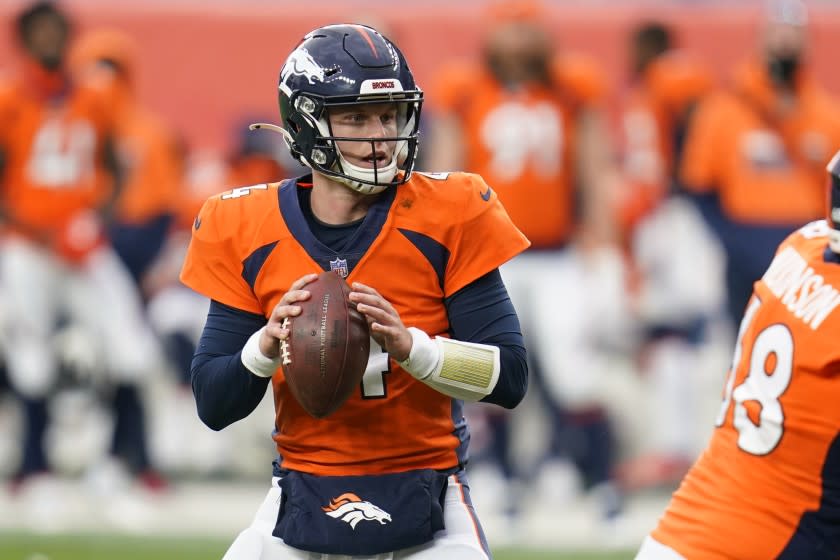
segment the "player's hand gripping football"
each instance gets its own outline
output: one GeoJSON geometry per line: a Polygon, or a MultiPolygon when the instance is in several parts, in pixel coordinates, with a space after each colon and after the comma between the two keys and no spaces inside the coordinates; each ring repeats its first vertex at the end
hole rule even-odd
{"type": "Polygon", "coordinates": [[[304,276],[295,281],[274,308],[266,326],[261,335],[259,342],[260,352],[265,356],[272,359],[277,358],[281,353],[280,342],[287,339],[289,335],[289,329],[283,327],[284,320],[288,317],[293,317],[301,314],[301,308],[294,303],[307,300],[310,296],[310,292],[302,288],[311,282],[317,279],[318,275],[313,273],[304,276]]]}
{"type": "Polygon", "coordinates": [[[412,345],[412,336],[401,320],[399,314],[390,303],[373,288],[355,281],[351,286],[352,291],[349,295],[350,302],[355,303],[358,311],[364,315],[367,320],[371,336],[395,361],[403,361],[408,358],[412,345]]]}

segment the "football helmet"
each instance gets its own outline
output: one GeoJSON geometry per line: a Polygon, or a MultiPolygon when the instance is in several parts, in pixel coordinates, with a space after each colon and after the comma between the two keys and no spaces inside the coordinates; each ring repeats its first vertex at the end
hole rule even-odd
{"type": "Polygon", "coordinates": [[[407,181],[413,169],[417,152],[419,120],[423,97],[401,52],[393,43],[374,29],[364,25],[340,24],[322,27],[307,34],[288,57],[280,73],[278,89],[281,125],[255,124],[253,128],[268,128],[282,133],[293,156],[309,167],[364,194],[374,194],[407,181]],[[393,103],[397,110],[397,137],[338,137],[333,134],[328,115],[330,108],[359,105],[369,103],[393,103]],[[374,162],[372,169],[350,164],[338,148],[337,141],[367,142],[375,152],[375,143],[388,142],[395,145],[390,161],[384,164],[374,162]]]}
{"type": "Polygon", "coordinates": [[[833,252],[840,254],[840,151],[838,151],[831,160],[827,166],[828,177],[827,194],[828,201],[827,208],[827,221],[829,228],[829,246],[833,252]]]}

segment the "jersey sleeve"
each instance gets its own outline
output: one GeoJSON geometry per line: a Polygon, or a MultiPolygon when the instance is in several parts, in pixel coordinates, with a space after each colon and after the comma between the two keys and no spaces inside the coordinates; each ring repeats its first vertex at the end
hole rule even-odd
{"type": "Polygon", "coordinates": [[[445,282],[445,297],[450,296],[468,284],[500,266],[527,248],[531,243],[514,225],[494,191],[480,176],[469,174],[465,195],[466,199],[462,207],[464,219],[459,225],[447,268],[445,282]]]}
{"type": "Polygon", "coordinates": [[[682,165],[680,171],[680,178],[686,189],[695,192],[706,192],[715,190],[722,177],[722,170],[725,160],[725,144],[720,136],[727,131],[720,112],[725,109],[722,97],[714,96],[701,102],[689,126],[682,165]]]}
{"type": "Polygon", "coordinates": [[[678,52],[660,57],[652,64],[647,74],[647,84],[656,102],[673,114],[678,116],[683,114],[690,106],[712,90],[714,83],[713,77],[706,65],[685,53],[678,52]]]}
{"type": "Polygon", "coordinates": [[[220,197],[212,197],[205,202],[194,223],[191,239],[180,276],[182,283],[199,293],[228,306],[253,313],[262,315],[263,311],[255,295],[242,275],[243,266],[241,253],[238,249],[235,236],[237,216],[227,215],[220,206],[220,197]]]}
{"type": "Polygon", "coordinates": [[[594,61],[585,56],[574,54],[567,54],[553,61],[552,71],[554,78],[558,83],[562,90],[570,93],[576,104],[583,106],[598,106],[605,100],[608,89],[606,77],[594,61]]]}
{"type": "Polygon", "coordinates": [[[468,93],[475,87],[473,83],[476,79],[474,68],[464,63],[454,62],[440,69],[431,89],[430,101],[436,110],[442,113],[458,112],[464,103],[468,102],[468,93]]]}

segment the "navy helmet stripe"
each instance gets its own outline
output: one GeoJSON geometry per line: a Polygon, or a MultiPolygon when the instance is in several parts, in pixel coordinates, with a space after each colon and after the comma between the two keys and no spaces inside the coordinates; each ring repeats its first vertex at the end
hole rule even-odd
{"type": "Polygon", "coordinates": [[[379,54],[373,41],[367,31],[367,29],[360,25],[356,25],[352,27],[354,27],[362,36],[365,40],[369,46],[375,58],[379,58],[379,54]]]}

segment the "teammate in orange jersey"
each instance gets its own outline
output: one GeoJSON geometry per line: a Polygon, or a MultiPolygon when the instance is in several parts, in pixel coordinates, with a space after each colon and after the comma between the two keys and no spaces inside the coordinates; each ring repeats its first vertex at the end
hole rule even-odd
{"type": "Polygon", "coordinates": [[[631,80],[623,100],[622,117],[624,136],[623,156],[625,185],[622,210],[628,254],[634,275],[630,291],[642,338],[639,364],[640,380],[650,404],[644,408],[657,428],[645,441],[637,454],[618,467],[623,486],[633,487],[678,483],[697,455],[706,435],[697,433],[697,387],[704,377],[695,367],[710,348],[711,327],[723,309],[722,262],[718,245],[696,208],[683,195],[675,176],[682,157],[682,142],[692,111],[714,85],[705,64],[677,45],[673,30],[663,23],[649,20],[633,30],[629,41],[631,80]]]}
{"type": "Polygon", "coordinates": [[[718,236],[726,254],[726,283],[729,314],[734,326],[742,314],[754,282],[770,262],[774,249],[797,225],[818,218],[823,210],[822,172],[831,155],[840,145],[840,107],[818,83],[809,70],[807,58],[807,12],[804,4],[798,0],[780,0],[770,4],[762,30],[760,54],[737,68],[732,87],[705,100],[698,108],[687,139],[681,177],[686,188],[694,193],[704,216],[718,236]]]}
{"type": "Polygon", "coordinates": [[[181,187],[181,165],[173,131],[160,117],[142,105],[136,98],[135,44],[128,35],[114,29],[99,29],[88,32],[77,41],[72,50],[70,64],[78,80],[93,79],[107,80],[112,104],[117,115],[115,134],[116,153],[125,176],[125,185],[116,204],[114,220],[109,229],[109,235],[111,242],[138,283],[161,249],[172,220],[181,187]]]}
{"type": "Polygon", "coordinates": [[[756,283],[741,323],[731,368],[728,375],[714,433],[704,453],[688,473],[657,526],[641,547],[636,560],[794,559],[825,560],[840,558],[840,532],[838,522],[840,503],[840,447],[840,414],[836,405],[840,392],[837,376],[840,357],[836,341],[840,317],[840,221],[840,151],[829,164],[829,219],[810,223],[789,236],[778,248],[766,272],[756,283]]]}
{"type": "MultiPolygon", "coordinates": [[[[547,491],[555,487],[553,472],[563,467],[568,473],[568,458],[576,464],[589,488],[606,488],[605,513],[612,516],[617,504],[610,484],[614,450],[612,430],[599,384],[609,372],[601,349],[625,338],[623,260],[615,244],[612,192],[616,176],[601,109],[606,86],[597,66],[583,56],[568,52],[556,54],[545,21],[548,13],[534,0],[506,0],[489,4],[480,62],[452,61],[438,72],[437,86],[429,98],[435,107],[429,162],[432,169],[463,170],[480,174],[490,183],[513,220],[534,245],[503,267],[502,274],[523,324],[535,377],[552,418],[552,440],[540,479],[547,483],[547,491]]],[[[507,448],[508,416],[486,411],[494,431],[494,450],[503,472],[509,477],[516,472],[507,448]]],[[[515,479],[503,503],[516,504],[515,479]]]]}
{"type": "MultiPolygon", "coordinates": [[[[69,66],[75,80],[81,83],[92,81],[104,83],[115,118],[113,137],[116,155],[124,180],[124,186],[115,203],[114,214],[107,231],[109,241],[135,281],[136,289],[146,301],[146,295],[142,290],[144,275],[160,253],[170,228],[181,185],[181,165],[177,154],[173,133],[163,120],[140,104],[135,95],[135,44],[129,36],[117,30],[99,29],[85,33],[74,44],[70,54],[69,66]]],[[[114,391],[114,405],[117,409],[114,444],[129,460],[130,470],[142,474],[142,480],[152,489],[161,488],[162,480],[153,468],[146,446],[146,416],[140,392],[140,384],[121,383],[114,391]]]]}
{"type": "Polygon", "coordinates": [[[182,274],[183,283],[213,300],[193,367],[192,382],[200,418],[217,431],[251,413],[272,383],[276,413],[273,436],[278,452],[271,489],[250,527],[241,533],[226,554],[227,559],[293,559],[312,553],[420,559],[486,559],[491,556],[473,509],[464,470],[467,460],[468,429],[462,413],[463,401],[482,401],[512,408],[524,397],[527,381],[526,358],[518,321],[497,268],[529,245],[527,240],[512,224],[491,187],[478,175],[412,173],[423,96],[397,46],[370,27],[346,24],[319,28],[306,35],[285,61],[279,80],[281,126],[257,125],[283,133],[294,156],[313,170],[311,175],[276,183],[239,188],[209,199],[197,217],[182,274]],[[373,339],[369,362],[359,390],[334,415],[318,421],[308,416],[291,396],[280,368],[282,342],[289,336],[283,321],[300,313],[298,303],[309,296],[306,286],[323,269],[345,275],[353,290],[349,298],[367,318],[373,339]]]}
{"type": "Polygon", "coordinates": [[[682,154],[683,142],[690,116],[701,99],[712,90],[714,84],[708,68],[698,59],[675,45],[672,30],[662,22],[649,21],[634,30],[631,41],[631,83],[624,98],[622,117],[624,144],[624,174],[628,184],[627,205],[622,209],[625,213],[625,227],[630,227],[658,205],[674,186],[682,154]]]}
{"type": "Polygon", "coordinates": [[[19,474],[21,479],[49,468],[42,441],[47,421],[47,398],[56,384],[60,361],[53,335],[61,318],[84,327],[102,347],[101,359],[93,360],[126,384],[143,376],[155,357],[155,342],[143,323],[139,299],[129,276],[103,235],[121,184],[113,148],[114,115],[101,84],[77,84],[69,76],[63,64],[71,25],[66,15],[52,2],[38,2],[24,9],[16,20],[22,67],[16,77],[0,85],[0,161],[0,226],[4,228],[0,272],[8,329],[7,363],[11,382],[25,404],[26,431],[23,458],[19,474]]]}

